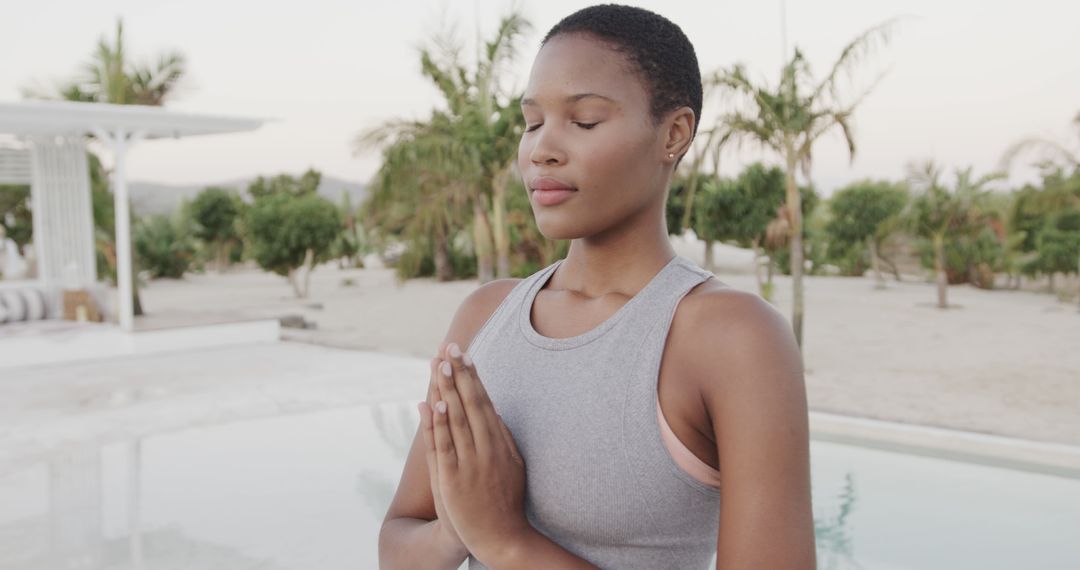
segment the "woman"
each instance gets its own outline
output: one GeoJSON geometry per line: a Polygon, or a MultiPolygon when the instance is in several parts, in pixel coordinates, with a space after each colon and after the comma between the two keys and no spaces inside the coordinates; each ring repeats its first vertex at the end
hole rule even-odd
{"type": "Polygon", "coordinates": [[[586,8],[562,20],[543,39],[522,102],[526,125],[517,158],[539,229],[547,238],[572,240],[566,257],[524,279],[495,280],[480,287],[461,304],[432,364],[428,401],[419,404],[422,421],[379,537],[382,568],[455,568],[468,557],[470,568],[705,568],[715,553],[718,568],[798,569],[815,567],[805,390],[799,351],[787,321],[760,297],[730,288],[672,250],[665,225],[665,198],[675,169],[696,134],[702,103],[701,80],[694,49],[677,25],[644,9],[613,5],[586,8]]]}

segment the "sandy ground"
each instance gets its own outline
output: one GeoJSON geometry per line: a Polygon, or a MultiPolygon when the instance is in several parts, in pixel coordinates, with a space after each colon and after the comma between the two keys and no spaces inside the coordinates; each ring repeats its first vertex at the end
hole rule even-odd
{"type": "MultiPolygon", "coordinates": [[[[809,405],[812,410],[1080,445],[1080,316],[1075,305],[1058,301],[1053,295],[1021,291],[987,291],[968,286],[949,287],[950,310],[937,310],[934,286],[913,276],[899,283],[890,278],[886,290],[874,290],[872,278],[814,277],[806,279],[805,362],[809,405]]],[[[411,280],[398,287],[391,269],[377,268],[341,270],[326,264],[313,272],[310,299],[297,301],[283,278],[252,271],[191,276],[182,281],[155,280],[142,294],[146,309],[161,318],[190,311],[265,316],[297,314],[316,324],[314,329],[282,329],[287,339],[343,348],[363,349],[428,358],[435,351],[460,301],[479,284],[475,279],[440,284],[430,279],[411,280]]],[[[718,278],[734,287],[756,291],[748,251],[720,245],[715,252],[718,278]]],[[[775,306],[790,319],[790,279],[777,276],[775,306]]],[[[677,252],[703,265],[703,249],[697,242],[675,240],[677,252]]]]}
{"type": "MultiPolygon", "coordinates": [[[[284,338],[294,341],[275,345],[114,360],[85,365],[31,368],[0,374],[0,431],[9,434],[0,444],[8,457],[25,456],[37,442],[65,440],[63,435],[144,425],[138,414],[151,414],[162,429],[225,419],[215,406],[244,417],[365,402],[374,391],[411,398],[426,381],[426,359],[433,354],[461,300],[478,286],[476,279],[445,283],[422,278],[397,285],[391,268],[343,269],[324,264],[313,273],[309,299],[296,299],[284,278],[251,270],[193,275],[181,280],[157,280],[142,289],[142,301],[149,314],[140,325],[150,328],[206,318],[221,319],[300,315],[315,326],[308,329],[282,328],[284,338]],[[374,351],[414,372],[380,372],[386,360],[369,361],[363,351],[374,351]],[[403,375],[419,379],[375,390],[372,383],[397,382],[403,375]],[[159,370],[160,384],[148,385],[144,380],[150,371],[159,370]]],[[[934,287],[913,277],[876,291],[870,278],[811,277],[806,282],[805,362],[808,399],[811,410],[1069,444],[1080,445],[1080,317],[1074,304],[1064,304],[1051,295],[1020,291],[985,291],[967,286],[949,287],[949,298],[957,308],[936,309],[934,287]]],[[[716,248],[717,277],[734,287],[755,291],[749,252],[725,246],[716,248]]],[[[785,317],[790,315],[790,280],[778,275],[775,304],[785,317]]],[[[702,265],[704,252],[697,242],[674,241],[679,253],[702,265]]]]}

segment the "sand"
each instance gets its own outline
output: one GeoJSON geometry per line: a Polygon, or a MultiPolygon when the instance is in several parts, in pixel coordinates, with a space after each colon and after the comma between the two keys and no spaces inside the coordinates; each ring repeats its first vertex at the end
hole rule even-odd
{"type": "MultiPolygon", "coordinates": [[[[951,309],[937,309],[934,285],[915,275],[899,283],[890,277],[885,290],[876,290],[870,277],[814,277],[806,278],[804,349],[808,400],[811,410],[1046,441],[1080,445],[1080,314],[1074,304],[1061,302],[1054,295],[1024,291],[986,291],[967,285],[949,287],[951,309]]],[[[392,269],[382,268],[370,257],[372,268],[339,270],[335,264],[321,265],[313,274],[309,299],[295,299],[284,278],[248,269],[190,276],[181,281],[158,280],[143,289],[143,304],[157,319],[190,312],[244,316],[300,315],[317,326],[312,329],[282,329],[286,339],[321,345],[427,358],[433,355],[460,301],[479,285],[475,279],[443,283],[419,278],[396,286],[392,269]]],[[[727,246],[715,247],[718,279],[740,289],[756,291],[749,251],[727,246]]],[[[775,307],[790,319],[790,278],[776,276],[775,307]]],[[[703,265],[703,246],[690,239],[672,241],[679,253],[703,265]]]]}

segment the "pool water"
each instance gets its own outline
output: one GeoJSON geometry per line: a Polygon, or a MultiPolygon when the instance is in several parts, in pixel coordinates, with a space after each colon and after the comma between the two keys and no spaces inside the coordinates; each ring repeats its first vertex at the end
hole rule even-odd
{"type": "MultiPolygon", "coordinates": [[[[413,401],[339,409],[198,428],[65,452],[29,469],[0,475],[0,569],[284,569],[352,570],[377,567],[377,536],[419,419],[413,401]]],[[[812,480],[819,569],[1080,569],[1080,480],[1016,471],[814,440],[811,445],[812,480]]]]}

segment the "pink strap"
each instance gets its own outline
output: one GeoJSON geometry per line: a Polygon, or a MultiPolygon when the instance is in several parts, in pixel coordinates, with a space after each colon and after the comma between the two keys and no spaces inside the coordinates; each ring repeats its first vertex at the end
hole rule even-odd
{"type": "Polygon", "coordinates": [[[720,488],[720,470],[714,469],[691,452],[676,436],[665,419],[660,405],[659,398],[657,398],[657,416],[660,426],[663,441],[669,452],[677,464],[685,471],[699,481],[714,488],[720,488]]]}

